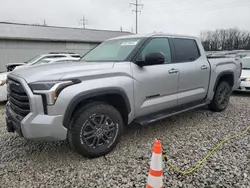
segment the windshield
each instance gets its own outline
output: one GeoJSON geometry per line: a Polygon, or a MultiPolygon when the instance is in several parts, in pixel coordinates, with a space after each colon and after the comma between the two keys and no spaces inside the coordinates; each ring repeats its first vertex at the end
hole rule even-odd
{"type": "Polygon", "coordinates": [[[52,62],[49,60],[44,59],[42,60],[41,60],[33,64],[34,65],[46,64],[52,62]]]}
{"type": "Polygon", "coordinates": [[[38,60],[40,57],[41,59],[41,55],[37,55],[39,56],[36,56],[25,63],[30,64],[31,64],[38,60]]]}
{"type": "Polygon", "coordinates": [[[112,61],[124,61],[129,55],[133,50],[139,42],[141,40],[138,38],[133,38],[129,39],[123,39],[111,40],[104,42],[85,55],[81,60],[86,61],[95,61],[99,62],[112,61]]]}
{"type": "Polygon", "coordinates": [[[246,59],[242,59],[242,69],[250,69],[250,58],[244,58],[246,59]]]}

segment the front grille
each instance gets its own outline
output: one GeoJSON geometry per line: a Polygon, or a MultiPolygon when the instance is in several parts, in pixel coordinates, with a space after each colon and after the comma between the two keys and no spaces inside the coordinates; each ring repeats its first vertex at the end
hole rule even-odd
{"type": "Polygon", "coordinates": [[[8,78],[7,86],[8,92],[8,100],[10,104],[11,109],[18,115],[20,122],[28,113],[29,115],[30,109],[29,100],[27,95],[23,87],[18,81],[11,79],[8,78]]]}

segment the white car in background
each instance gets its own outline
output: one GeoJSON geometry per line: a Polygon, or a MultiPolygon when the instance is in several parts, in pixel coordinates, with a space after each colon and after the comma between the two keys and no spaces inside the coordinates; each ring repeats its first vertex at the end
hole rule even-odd
{"type": "Polygon", "coordinates": [[[23,68],[33,66],[45,64],[52,63],[67,62],[67,61],[71,62],[74,61],[78,61],[81,59],[79,58],[65,57],[67,58],[48,58],[42,59],[31,64],[27,64],[20,66],[15,67],[14,70],[21,68],[23,68]]]}
{"type": "Polygon", "coordinates": [[[74,53],[70,53],[62,52],[63,53],[57,52],[52,52],[52,53],[40,55],[36,56],[28,61],[24,63],[10,63],[6,65],[7,71],[11,71],[15,69],[15,67],[19,66],[28,65],[32,65],[44,59],[50,58],[50,59],[67,58],[76,58],[80,59],[82,55],[74,53]]]}
{"type": "Polygon", "coordinates": [[[6,72],[4,73],[0,73],[0,102],[6,101],[7,99],[7,90],[6,83],[7,75],[8,73],[6,72]]]}
{"type": "MultiPolygon", "coordinates": [[[[35,66],[44,64],[53,63],[65,62],[69,61],[70,62],[75,61],[79,61],[80,58],[77,58],[68,57],[64,58],[56,58],[58,59],[53,58],[49,58],[43,59],[34,63],[30,64],[27,64],[20,66],[15,67],[15,69],[27,68],[31,66],[35,66]]],[[[0,74],[0,84],[1,82],[0,89],[0,102],[6,101],[7,99],[7,91],[6,82],[7,76],[9,72],[5,72],[0,74]]]]}
{"type": "Polygon", "coordinates": [[[239,91],[250,92],[250,56],[246,56],[248,57],[245,57],[241,59],[242,65],[241,83],[239,88],[235,90],[239,91]]]}

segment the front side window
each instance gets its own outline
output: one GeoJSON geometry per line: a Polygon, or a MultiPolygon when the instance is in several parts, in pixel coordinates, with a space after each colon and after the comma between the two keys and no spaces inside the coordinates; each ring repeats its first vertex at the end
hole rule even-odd
{"type": "Polygon", "coordinates": [[[144,61],[147,54],[154,53],[162,53],[165,57],[165,63],[171,63],[171,52],[169,42],[170,41],[166,38],[154,38],[150,40],[144,48],[139,55],[137,59],[140,60],[144,61]]]}
{"type": "Polygon", "coordinates": [[[186,39],[176,38],[172,41],[174,41],[175,52],[176,56],[176,62],[189,62],[197,60],[200,56],[200,54],[196,41],[192,39],[186,39]]]}
{"type": "Polygon", "coordinates": [[[104,62],[107,61],[124,61],[130,54],[135,48],[140,41],[142,39],[138,38],[129,38],[125,39],[117,39],[111,40],[104,42],[92,50],[84,56],[81,60],[86,61],[104,62]]]}

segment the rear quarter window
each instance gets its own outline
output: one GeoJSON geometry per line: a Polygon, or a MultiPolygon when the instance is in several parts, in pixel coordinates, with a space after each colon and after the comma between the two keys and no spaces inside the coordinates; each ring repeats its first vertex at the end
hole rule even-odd
{"type": "Polygon", "coordinates": [[[176,38],[172,41],[174,42],[175,54],[175,62],[191,62],[197,60],[200,56],[200,52],[197,44],[195,40],[191,39],[186,39],[176,38]]]}

